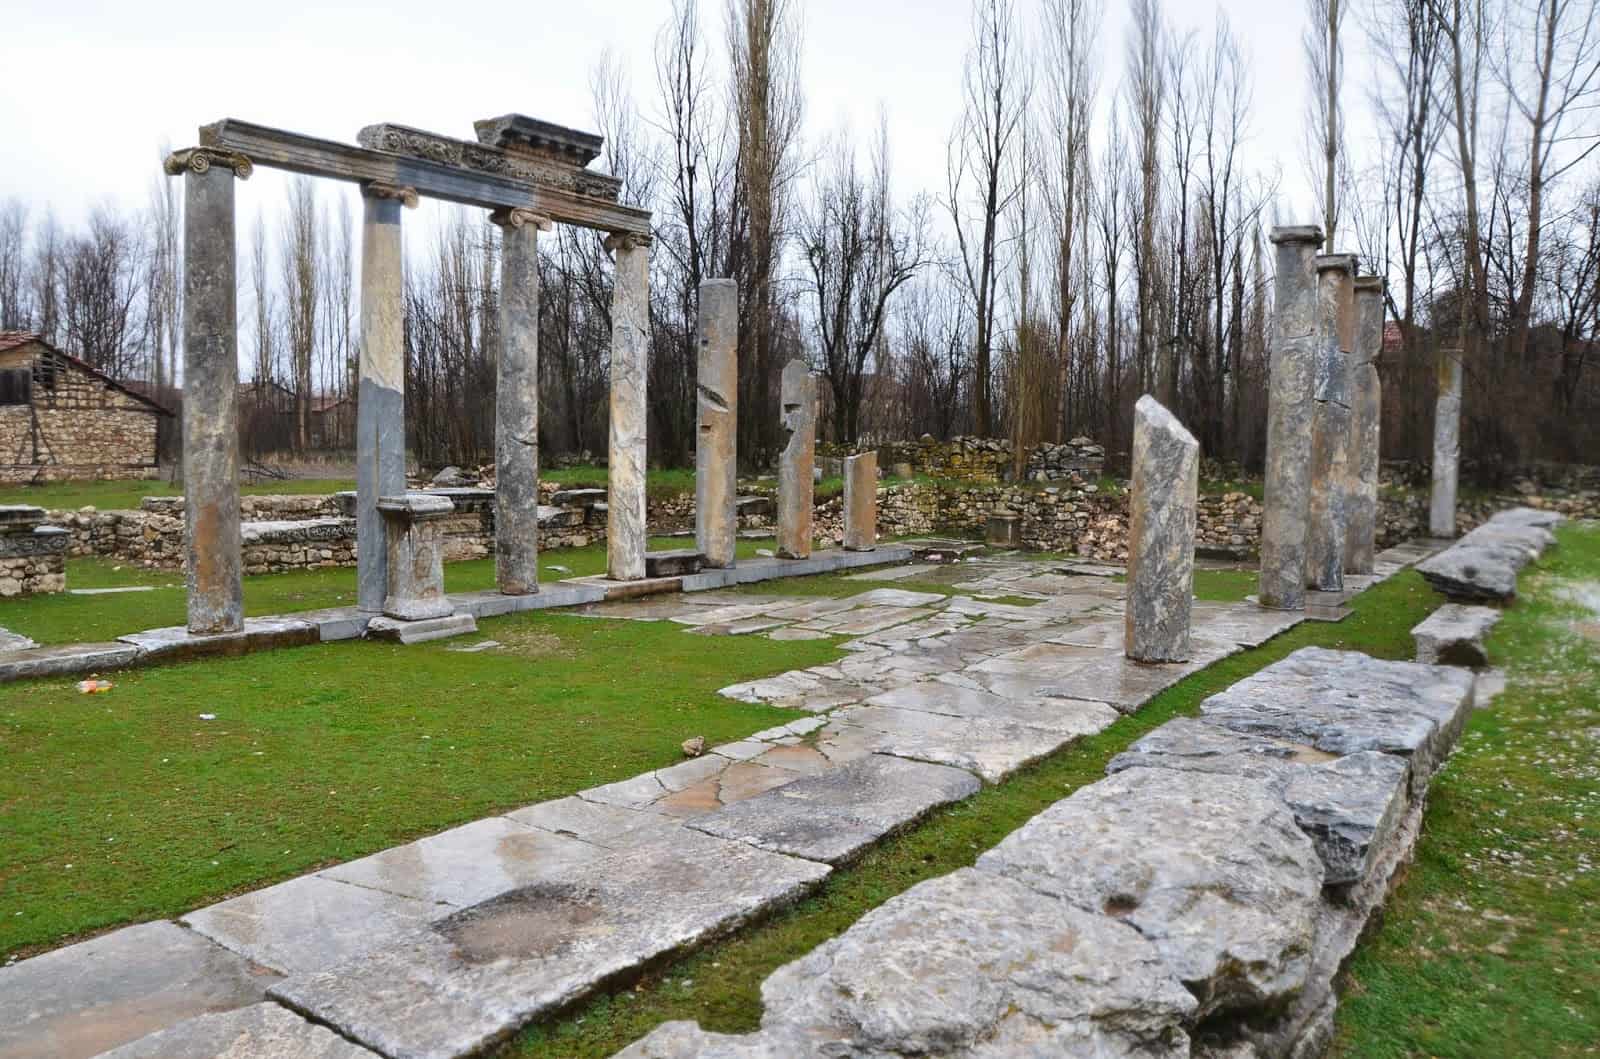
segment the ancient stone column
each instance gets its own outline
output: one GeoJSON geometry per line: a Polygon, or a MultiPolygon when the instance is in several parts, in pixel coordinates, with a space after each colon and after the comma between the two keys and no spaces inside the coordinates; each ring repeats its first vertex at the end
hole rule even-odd
{"type": "Polygon", "coordinates": [[[1304,608],[1305,600],[1313,389],[1316,357],[1317,311],[1315,256],[1323,235],[1317,226],[1275,227],[1270,236],[1276,248],[1275,305],[1271,349],[1259,599],[1262,606],[1292,610],[1304,608]]]}
{"type": "Polygon", "coordinates": [[[815,380],[804,361],[797,359],[789,362],[782,371],[780,397],[784,442],[779,465],[776,555],[782,558],[803,559],[811,554],[813,530],[814,462],[816,406],[815,380]]]}
{"type": "Polygon", "coordinates": [[[645,577],[647,497],[646,488],[646,375],[649,337],[648,240],[636,235],[614,235],[606,241],[615,256],[613,300],[613,338],[610,385],[610,422],[608,476],[608,577],[615,580],[639,580],[645,577]]]}
{"type": "Polygon", "coordinates": [[[844,525],[843,548],[852,551],[869,551],[875,549],[876,541],[877,495],[878,479],[876,450],[845,457],[843,470],[844,486],[844,525]]]}
{"type": "Polygon", "coordinates": [[[1310,510],[1307,555],[1307,586],[1322,591],[1342,591],[1347,518],[1346,503],[1350,479],[1350,363],[1355,343],[1354,276],[1357,258],[1351,254],[1329,254],[1316,257],[1318,280],[1318,349],[1313,408],[1310,510]]]}
{"type": "Polygon", "coordinates": [[[496,471],[495,510],[497,587],[503,594],[520,595],[538,592],[538,508],[539,504],[538,385],[539,277],[537,263],[538,230],[552,226],[550,220],[525,209],[497,210],[490,219],[502,228],[499,316],[500,345],[496,381],[496,471]]]}
{"type": "Polygon", "coordinates": [[[731,279],[710,279],[700,283],[698,327],[696,470],[696,542],[707,567],[722,568],[735,566],[737,483],[737,344],[738,300],[737,283],[731,279]]]}
{"type": "Polygon", "coordinates": [[[1190,638],[1199,464],[1199,443],[1170,412],[1150,395],[1143,395],[1135,405],[1130,499],[1129,552],[1125,614],[1125,655],[1132,660],[1151,663],[1187,661],[1191,656],[1190,638]]]}
{"type": "Polygon", "coordinates": [[[388,582],[386,531],[378,509],[378,498],[405,492],[404,340],[404,295],[401,205],[416,206],[417,196],[412,189],[373,183],[363,187],[364,222],[362,235],[361,312],[356,438],[357,607],[362,611],[375,614],[383,609],[388,582]]]}
{"type": "Polygon", "coordinates": [[[253,167],[246,157],[232,152],[199,147],[173,153],[164,163],[167,174],[185,174],[184,341],[184,393],[182,435],[186,535],[187,628],[193,635],[238,632],[243,626],[241,539],[236,395],[238,379],[236,314],[235,179],[247,179],[253,167]]]}
{"type": "Polygon", "coordinates": [[[384,614],[403,621],[415,621],[445,617],[454,613],[454,607],[445,594],[443,583],[443,534],[440,522],[454,513],[454,504],[446,497],[416,492],[378,498],[378,509],[384,520],[388,552],[386,595],[382,609],[384,614]]]}
{"type": "Polygon", "coordinates": [[[1450,538],[1456,535],[1456,510],[1459,464],[1460,422],[1462,379],[1462,356],[1460,350],[1440,349],[1438,359],[1429,526],[1431,537],[1450,538]]]}
{"type": "Polygon", "coordinates": [[[1356,346],[1351,368],[1350,464],[1351,486],[1347,499],[1346,538],[1343,569],[1349,574],[1370,574],[1374,570],[1378,504],[1381,414],[1381,383],[1376,363],[1382,351],[1384,318],[1383,279],[1366,275],[1355,280],[1356,319],[1356,346]]]}

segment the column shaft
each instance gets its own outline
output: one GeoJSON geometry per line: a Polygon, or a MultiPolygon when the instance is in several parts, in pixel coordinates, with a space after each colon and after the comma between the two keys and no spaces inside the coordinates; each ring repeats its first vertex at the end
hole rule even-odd
{"type": "Polygon", "coordinates": [[[1456,514],[1459,462],[1462,373],[1462,358],[1460,350],[1439,350],[1429,523],[1431,537],[1452,538],[1457,532],[1456,514]]]}
{"type": "Polygon", "coordinates": [[[782,372],[780,393],[782,424],[786,443],[780,455],[777,512],[777,557],[792,559],[808,558],[812,551],[816,412],[815,380],[804,361],[796,359],[789,362],[782,372]]]}
{"type": "Polygon", "coordinates": [[[1307,572],[1307,587],[1329,592],[1343,589],[1343,564],[1347,523],[1346,498],[1349,488],[1350,394],[1350,362],[1355,343],[1354,254],[1335,254],[1318,256],[1318,355],[1313,407],[1311,480],[1307,572]]]}
{"type": "Polygon", "coordinates": [[[538,592],[538,368],[539,278],[537,264],[538,221],[513,217],[502,224],[502,253],[499,319],[501,340],[496,387],[496,568],[498,589],[503,593],[517,595],[538,592]]]}
{"type": "Polygon", "coordinates": [[[1262,606],[1291,610],[1304,608],[1313,390],[1317,331],[1317,307],[1314,259],[1323,236],[1317,227],[1274,228],[1271,238],[1276,247],[1276,274],[1270,375],[1259,598],[1262,606]]]}
{"type": "Polygon", "coordinates": [[[876,540],[878,471],[876,450],[845,457],[843,463],[844,491],[843,501],[844,519],[843,548],[852,551],[874,551],[876,540]]]}
{"type": "Polygon", "coordinates": [[[649,335],[648,245],[629,237],[614,238],[613,340],[610,385],[610,420],[608,477],[608,577],[617,580],[638,580],[645,577],[647,499],[646,486],[646,377],[649,335]]]}
{"type": "Polygon", "coordinates": [[[184,336],[183,466],[186,522],[187,627],[194,634],[234,632],[243,627],[240,507],[236,397],[238,379],[236,309],[235,172],[226,165],[214,164],[186,170],[185,239],[183,324],[184,336]]]}
{"type": "Polygon", "coordinates": [[[1191,656],[1191,632],[1199,457],[1199,443],[1168,410],[1148,394],[1136,402],[1132,449],[1127,587],[1125,610],[1125,656],[1136,661],[1155,663],[1187,661],[1191,656]]]}
{"type": "Polygon", "coordinates": [[[733,279],[712,279],[701,282],[699,292],[697,388],[698,427],[696,437],[696,544],[708,567],[725,568],[735,565],[737,482],[737,348],[738,292],[733,279]]]}
{"type": "Polygon", "coordinates": [[[1351,484],[1348,501],[1344,566],[1347,574],[1371,574],[1374,568],[1378,504],[1381,418],[1381,385],[1376,362],[1381,354],[1384,318],[1383,281],[1377,277],[1359,277],[1356,282],[1357,337],[1351,376],[1350,468],[1351,484]]]}
{"type": "Polygon", "coordinates": [[[378,509],[378,497],[405,493],[405,448],[403,290],[401,199],[391,194],[370,190],[364,196],[361,277],[361,316],[356,438],[357,474],[357,606],[368,613],[382,612],[388,584],[386,527],[378,509]]]}

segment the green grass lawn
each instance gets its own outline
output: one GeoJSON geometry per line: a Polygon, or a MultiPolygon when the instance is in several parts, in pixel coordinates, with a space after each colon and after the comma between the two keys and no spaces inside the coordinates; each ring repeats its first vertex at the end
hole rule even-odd
{"type": "MultiPolygon", "coordinates": [[[[183,624],[186,620],[186,602],[183,571],[150,570],[102,559],[73,559],[67,565],[68,588],[151,586],[155,591],[86,596],[67,593],[0,601],[0,626],[28,636],[42,644],[104,641],[145,629],[183,624]]],[[[244,579],[246,616],[276,615],[355,604],[356,574],[353,566],[249,576],[244,579]]],[[[554,550],[540,554],[541,581],[552,582],[565,578],[604,573],[607,553],[603,542],[582,548],[554,550]]],[[[445,565],[446,590],[456,592],[492,589],[496,584],[493,558],[452,563],[445,565]]],[[[771,542],[740,540],[735,554],[748,559],[771,542]]],[[[661,537],[648,541],[652,550],[688,546],[685,539],[661,537]]]]}
{"type": "Polygon", "coordinates": [[[1214,664],[1152,700],[1136,716],[1124,717],[1100,734],[1077,743],[965,801],[938,811],[929,821],[872,849],[859,861],[834,873],[814,895],[752,928],[656,969],[634,985],[602,996],[553,1021],[524,1031],[506,1051],[522,1059],[607,1057],[668,1019],[696,1019],[715,1032],[747,1032],[757,1027],[761,1017],[760,984],[769,973],[845,930],[866,912],[918,882],[966,866],[1037,813],[1080,787],[1103,777],[1106,762],[1140,736],[1175,716],[1196,714],[1201,700],[1301,647],[1310,645],[1359,650],[1385,658],[1412,658],[1410,628],[1441,602],[1416,573],[1408,571],[1356,598],[1353,615],[1341,623],[1306,622],[1262,646],[1214,664]]]}
{"type": "Polygon", "coordinates": [[[0,960],[113,924],[178,914],[229,894],[382,849],[440,829],[674,763],[682,740],[699,734],[715,745],[795,718],[792,711],[735,702],[714,694],[721,686],[839,657],[833,641],[785,643],[757,637],[690,636],[677,624],[600,620],[560,614],[527,614],[483,621],[481,632],[508,648],[466,655],[434,643],[404,647],[354,641],[118,673],[108,694],[81,695],[69,679],[0,686],[0,960]]]}
{"type": "Polygon", "coordinates": [[[1389,903],[1381,930],[1358,951],[1350,970],[1350,992],[1340,1010],[1335,1055],[1355,1059],[1419,1056],[1472,1057],[1592,1056],[1600,1052],[1600,644],[1574,630],[1573,621],[1600,622],[1561,595],[1565,586],[1584,581],[1600,601],[1600,526],[1562,528],[1559,547],[1520,580],[1522,595],[1489,638],[1490,659],[1507,670],[1508,687],[1491,708],[1474,715],[1459,749],[1432,784],[1423,838],[1414,865],[1389,903]]]}

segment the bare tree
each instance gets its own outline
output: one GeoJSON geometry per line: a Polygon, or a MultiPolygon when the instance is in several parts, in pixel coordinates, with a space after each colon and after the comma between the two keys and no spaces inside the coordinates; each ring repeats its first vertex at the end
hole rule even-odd
{"type": "MultiPolygon", "coordinates": [[[[1137,301],[1137,358],[1140,390],[1150,390],[1156,339],[1155,311],[1157,267],[1155,242],[1158,220],[1158,196],[1160,177],[1160,132],[1166,100],[1165,28],[1158,0],[1130,0],[1131,25],[1127,42],[1125,89],[1136,139],[1137,162],[1140,178],[1140,196],[1135,264],[1137,301]]],[[[1173,375],[1164,363],[1161,378],[1169,384],[1173,375]]],[[[1160,394],[1165,403],[1170,403],[1171,393],[1160,394]]]]}
{"type": "Polygon", "coordinates": [[[1303,40],[1310,88],[1307,134],[1321,163],[1321,201],[1326,251],[1332,253],[1337,243],[1337,229],[1339,221],[1339,167],[1343,150],[1344,124],[1340,93],[1343,64],[1342,24],[1345,10],[1343,0],[1308,0],[1308,23],[1303,40]]]}
{"type": "Polygon", "coordinates": [[[956,233],[962,277],[973,308],[974,334],[974,412],[976,432],[985,436],[993,430],[991,362],[1001,264],[999,260],[1000,219],[1020,192],[1011,160],[1019,144],[1028,95],[1028,72],[1023,65],[1012,0],[976,0],[973,23],[974,39],[966,58],[963,112],[947,145],[947,207],[956,233]]]}
{"type": "Polygon", "coordinates": [[[740,284],[740,348],[753,354],[753,371],[741,373],[741,383],[750,380],[749,400],[740,402],[750,413],[741,416],[741,451],[775,451],[778,425],[773,384],[776,375],[774,274],[783,249],[783,223],[787,194],[796,174],[803,99],[800,81],[800,23],[793,0],[728,0],[728,36],[733,114],[739,132],[737,222],[748,238],[733,261],[740,284]]]}
{"type": "Polygon", "coordinates": [[[1065,440],[1069,427],[1070,353],[1077,298],[1076,253],[1082,237],[1083,213],[1079,208],[1089,183],[1088,143],[1098,82],[1096,44],[1103,15],[1103,0],[1044,0],[1042,33],[1044,84],[1036,97],[1043,109],[1043,125],[1050,137],[1049,157],[1052,186],[1048,205],[1054,236],[1057,384],[1056,430],[1058,440],[1065,440]]]}
{"type": "Polygon", "coordinates": [[[865,368],[878,347],[891,297],[927,262],[927,201],[919,197],[904,211],[895,210],[890,197],[890,171],[886,123],[881,126],[864,174],[854,146],[847,132],[840,132],[813,182],[809,203],[801,210],[799,237],[809,281],[806,286],[814,302],[816,334],[832,395],[836,439],[850,444],[858,440],[865,368]]]}
{"type": "Polygon", "coordinates": [[[24,330],[31,321],[25,279],[28,208],[20,198],[10,197],[0,204],[0,330],[24,330]]]}
{"type": "Polygon", "coordinates": [[[144,259],[142,233],[133,222],[104,205],[91,212],[85,232],[68,240],[60,271],[60,298],[64,343],[88,363],[116,378],[134,377],[139,370],[141,323],[136,311],[141,299],[144,259]]]}
{"type": "Polygon", "coordinates": [[[1525,124],[1529,140],[1526,183],[1527,207],[1527,234],[1520,279],[1509,307],[1507,356],[1514,364],[1525,360],[1544,221],[1547,187],[1600,147],[1600,138],[1591,127],[1570,128],[1570,119],[1594,108],[1600,95],[1600,3],[1595,0],[1530,0],[1530,24],[1505,34],[1505,53],[1499,65],[1499,76],[1512,107],[1525,124]],[[1512,60],[1513,40],[1523,39],[1523,28],[1532,49],[1526,77],[1512,60]]]}
{"type": "Polygon", "coordinates": [[[1456,288],[1467,296],[1458,311],[1459,341],[1467,357],[1476,360],[1476,342],[1487,334],[1489,323],[1488,286],[1482,250],[1478,180],[1478,130],[1482,59],[1488,28],[1487,0],[1430,0],[1446,44],[1446,70],[1448,110],[1455,133],[1455,152],[1465,210],[1462,281],[1456,288]]]}
{"type": "Polygon", "coordinates": [[[282,283],[286,310],[288,351],[294,394],[294,443],[296,450],[303,453],[310,448],[310,407],[313,385],[313,357],[317,334],[320,280],[317,228],[318,215],[315,187],[310,177],[296,176],[290,182],[283,225],[282,283]]]}

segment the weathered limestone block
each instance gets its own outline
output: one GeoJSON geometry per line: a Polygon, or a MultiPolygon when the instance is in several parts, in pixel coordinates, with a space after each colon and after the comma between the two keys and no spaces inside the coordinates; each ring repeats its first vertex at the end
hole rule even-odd
{"type": "Polygon", "coordinates": [[[1467,533],[1460,541],[1418,564],[1417,569],[1435,590],[1456,601],[1505,601],[1515,597],[1519,570],[1555,543],[1555,536],[1545,527],[1561,516],[1519,507],[1497,514],[1486,523],[1467,533]]]}
{"type": "Polygon", "coordinates": [[[1236,775],[1261,781],[1285,803],[1314,844],[1324,866],[1326,884],[1345,884],[1366,878],[1376,853],[1383,848],[1408,804],[1408,766],[1405,758],[1371,751],[1337,757],[1277,739],[1232,731],[1192,718],[1177,718],[1148,733],[1109,763],[1108,774],[1143,767],[1236,775]]]}
{"type": "Polygon", "coordinates": [[[1342,591],[1347,520],[1346,499],[1350,491],[1350,367],[1355,331],[1354,275],[1357,257],[1351,254],[1329,254],[1316,257],[1318,280],[1318,347],[1313,406],[1311,482],[1307,554],[1307,586],[1322,591],[1342,591]]]}
{"type": "Polygon", "coordinates": [[[278,1004],[265,1002],[235,1010],[199,1015],[107,1052],[99,1059],[282,1059],[293,1055],[294,1059],[376,1059],[375,1054],[342,1038],[326,1028],[311,1023],[278,1004]]]}
{"type": "Polygon", "coordinates": [[[1488,660],[1484,640],[1500,619],[1501,612],[1493,608],[1450,603],[1442,606],[1412,630],[1416,648],[1416,661],[1420,663],[1474,667],[1487,666],[1488,660]]]}
{"type": "Polygon", "coordinates": [[[1383,279],[1368,275],[1355,280],[1356,318],[1356,346],[1351,365],[1350,452],[1349,459],[1350,487],[1346,497],[1346,532],[1343,571],[1348,574],[1372,574],[1376,548],[1382,397],[1377,362],[1381,354],[1384,322],[1383,279]]]}
{"type": "Polygon", "coordinates": [[[454,607],[444,593],[442,537],[438,523],[453,513],[453,505],[447,498],[416,492],[378,499],[378,508],[386,522],[388,553],[387,565],[388,583],[383,613],[395,619],[413,621],[446,617],[454,613],[454,607]]]}
{"type": "MultiPolygon", "coordinates": [[[[183,457],[187,532],[186,571],[188,628],[198,634],[233,632],[242,627],[243,616],[236,396],[238,378],[234,185],[237,168],[199,148],[168,159],[168,172],[185,172],[183,457]]],[[[239,176],[248,176],[250,164],[245,160],[239,176]]]]}
{"type": "Polygon", "coordinates": [[[917,885],[868,913],[843,934],[773,973],[763,985],[763,1035],[793,1034],[808,1045],[799,1055],[921,1056],[1188,1056],[1185,1022],[1196,1012],[1196,1001],[1172,973],[1159,948],[1114,917],[1045,896],[1022,883],[974,869],[964,869],[917,885]]]}
{"type": "Polygon", "coordinates": [[[1200,1001],[1200,1017],[1219,1010],[1270,1007],[1296,994],[1305,984],[1324,872],[1312,843],[1282,803],[1262,782],[1241,777],[1162,769],[1133,768],[1081,789],[1038,815],[978,859],[977,869],[1010,878],[1090,912],[1109,915],[1129,924],[1154,945],[1176,975],[1200,1001]]]}
{"type": "Polygon", "coordinates": [[[1187,661],[1191,656],[1190,634],[1199,462],[1199,443],[1170,412],[1150,395],[1141,396],[1135,407],[1132,454],[1127,587],[1125,610],[1125,654],[1130,659],[1151,663],[1187,661]]]}
{"type": "Polygon", "coordinates": [[[1323,234],[1316,226],[1275,227],[1270,237],[1276,248],[1276,272],[1268,408],[1267,443],[1262,524],[1260,602],[1268,608],[1300,610],[1305,601],[1313,404],[1317,343],[1317,289],[1314,262],[1323,234]]]}
{"type": "Polygon", "coordinates": [[[737,481],[737,348],[738,298],[737,283],[731,279],[704,280],[699,287],[696,464],[696,541],[708,567],[725,568],[735,566],[737,481]]]}
{"type": "Polygon", "coordinates": [[[804,559],[811,555],[813,531],[814,461],[816,419],[816,397],[815,380],[804,361],[796,359],[786,365],[782,374],[780,396],[782,422],[785,438],[779,465],[777,530],[776,554],[782,559],[804,559]]]}
{"type": "Polygon", "coordinates": [[[551,222],[523,208],[496,212],[492,217],[502,228],[501,290],[499,307],[500,353],[497,366],[495,515],[497,588],[504,594],[521,595],[538,592],[539,497],[538,380],[539,285],[537,239],[540,227],[549,227],[551,222]]]}
{"type": "Polygon", "coordinates": [[[356,434],[357,482],[354,511],[357,540],[357,608],[369,613],[381,611],[388,588],[387,559],[387,532],[378,508],[379,498],[405,492],[404,331],[404,292],[401,214],[403,195],[390,188],[374,185],[364,189],[361,288],[361,330],[356,434]]]}
{"type": "Polygon", "coordinates": [[[1429,514],[1429,531],[1431,536],[1439,538],[1453,538],[1457,533],[1456,512],[1459,463],[1462,374],[1462,351],[1440,349],[1437,369],[1437,394],[1435,408],[1432,474],[1429,514]]]}
{"type": "Polygon", "coordinates": [[[779,1031],[761,1031],[756,1033],[736,1035],[713,1033],[702,1030],[696,1022],[672,1021],[662,1024],[645,1037],[617,1053],[614,1059],[794,1059],[806,1055],[806,1045],[792,1034],[779,1031]]]}
{"type": "Polygon", "coordinates": [[[1460,734],[1471,708],[1473,676],[1459,669],[1370,658],[1364,654],[1307,647],[1204,700],[1200,709],[1206,722],[1235,731],[1301,744],[1335,756],[1374,750],[1410,759],[1412,792],[1419,795],[1460,734]]]}
{"type": "Polygon", "coordinates": [[[635,236],[612,236],[608,241],[615,254],[613,298],[613,334],[610,388],[610,409],[607,516],[607,575],[614,580],[639,580],[645,578],[646,523],[647,516],[646,445],[647,418],[646,387],[649,334],[649,244],[635,236]]]}
{"type": "Polygon", "coordinates": [[[853,551],[870,551],[876,547],[878,478],[876,451],[871,451],[844,458],[844,513],[845,521],[843,548],[853,551]]]}

